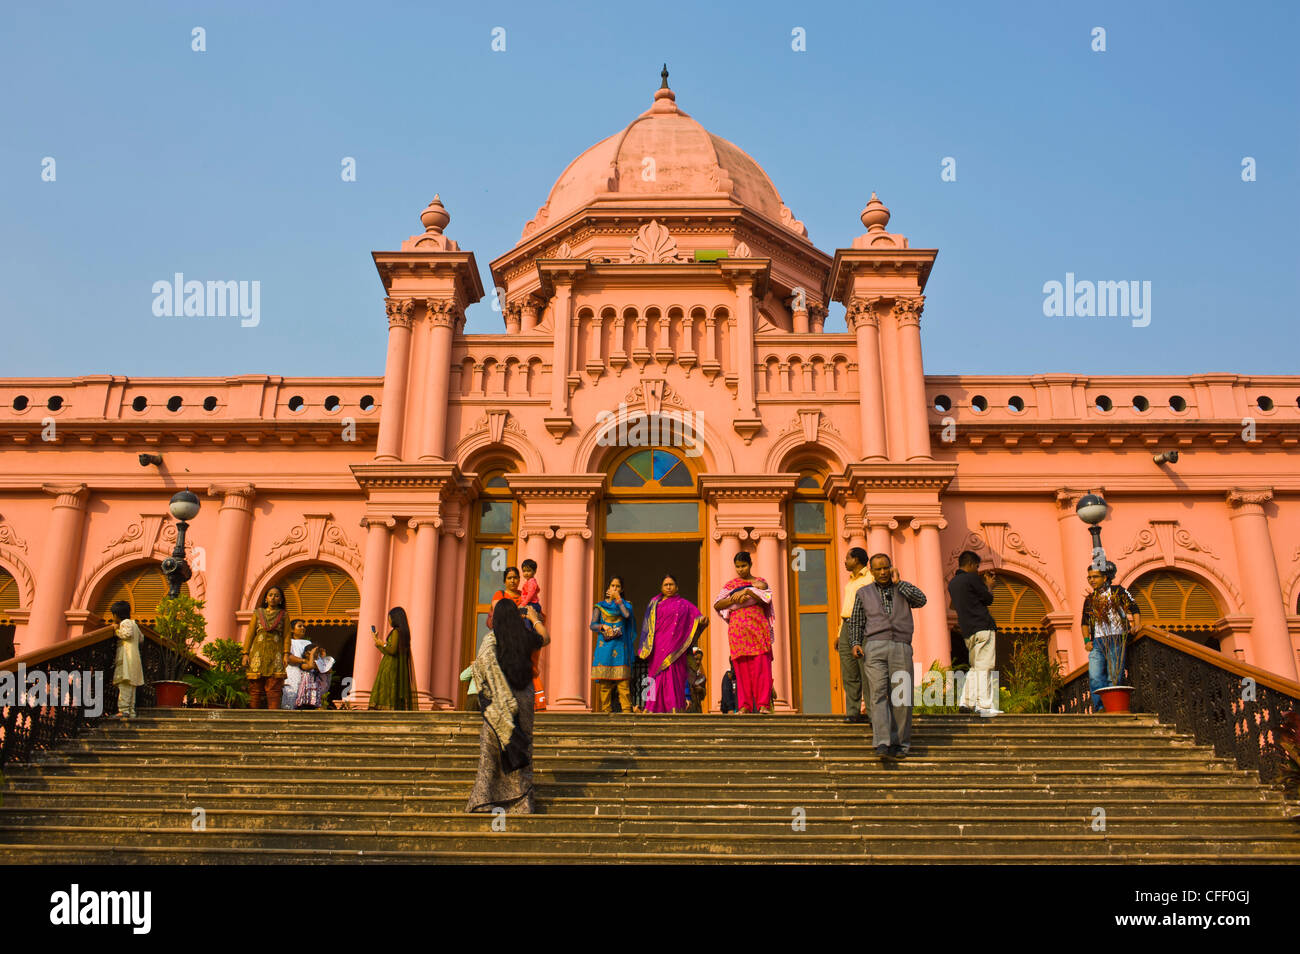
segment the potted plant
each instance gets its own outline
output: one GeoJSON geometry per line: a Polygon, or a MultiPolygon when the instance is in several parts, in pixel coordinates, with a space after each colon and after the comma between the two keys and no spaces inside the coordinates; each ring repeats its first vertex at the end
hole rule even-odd
{"type": "MultiPolygon", "coordinates": [[[[1106,713],[1129,713],[1131,709],[1131,694],[1134,687],[1126,685],[1114,685],[1096,689],[1102,700],[1103,708],[1106,713]]],[[[1107,664],[1107,672],[1123,674],[1124,670],[1124,660],[1127,640],[1126,636],[1098,636],[1107,664]]]]}
{"type": "Polygon", "coordinates": [[[221,638],[203,647],[203,653],[213,664],[211,668],[203,672],[183,676],[182,680],[189,688],[189,696],[192,702],[200,707],[221,708],[246,707],[250,698],[245,670],[241,664],[242,646],[237,640],[221,638]]]}
{"type": "Polygon", "coordinates": [[[206,639],[206,620],[200,612],[205,603],[184,594],[174,598],[165,598],[157,606],[154,627],[163,645],[162,660],[162,678],[154,683],[157,705],[161,707],[178,707],[182,705],[188,686],[182,678],[194,660],[194,652],[206,639]]]}

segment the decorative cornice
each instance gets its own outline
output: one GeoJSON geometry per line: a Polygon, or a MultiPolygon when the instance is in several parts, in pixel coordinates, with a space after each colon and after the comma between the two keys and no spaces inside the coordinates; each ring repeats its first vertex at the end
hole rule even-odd
{"type": "Polygon", "coordinates": [[[358,485],[365,491],[405,489],[435,490],[445,497],[461,490],[463,481],[465,477],[456,464],[448,462],[422,462],[418,463],[372,463],[351,465],[350,469],[358,485]]]}
{"type": "Polygon", "coordinates": [[[781,503],[793,493],[799,475],[794,473],[745,475],[737,474],[700,474],[698,481],[702,496],[709,502],[724,500],[765,500],[781,503]]]}
{"type": "Polygon", "coordinates": [[[882,463],[860,462],[850,464],[845,471],[845,477],[849,480],[852,495],[860,500],[867,489],[945,490],[958,469],[956,463],[914,461],[905,463],[882,463]]]}

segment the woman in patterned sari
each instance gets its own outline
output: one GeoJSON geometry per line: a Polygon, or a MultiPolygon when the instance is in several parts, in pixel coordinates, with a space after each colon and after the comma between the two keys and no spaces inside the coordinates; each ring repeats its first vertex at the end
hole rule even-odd
{"type": "Polygon", "coordinates": [[[735,675],[739,712],[771,712],[772,695],[773,621],[772,592],[767,580],[751,575],[752,561],[749,554],[743,551],[733,559],[738,576],[726,583],[715,599],[714,607],[727,623],[729,648],[735,675]]]}
{"type": "Polygon", "coordinates": [[[679,595],[676,577],[666,573],[661,584],[661,593],[652,599],[647,609],[644,629],[638,647],[638,657],[649,661],[649,675],[652,680],[645,709],[647,713],[679,712],[686,709],[685,690],[688,673],[686,655],[700,634],[708,626],[708,621],[693,603],[679,595]]]}
{"type": "Polygon", "coordinates": [[[290,653],[291,637],[286,618],[284,595],[280,587],[272,586],[266,593],[264,605],[255,611],[243,643],[242,661],[250,687],[250,708],[279,709],[286,672],[285,665],[290,653]]]}

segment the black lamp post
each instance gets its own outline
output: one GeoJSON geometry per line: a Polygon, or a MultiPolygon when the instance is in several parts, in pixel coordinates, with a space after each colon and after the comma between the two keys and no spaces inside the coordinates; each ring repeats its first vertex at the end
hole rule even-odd
{"type": "Polygon", "coordinates": [[[171,556],[163,560],[160,570],[169,582],[168,599],[176,599],[180,594],[181,586],[191,578],[192,571],[185,558],[185,537],[189,522],[197,515],[200,509],[199,497],[186,489],[175,494],[169,504],[170,513],[177,521],[177,541],[171,556]]]}
{"type": "Polygon", "coordinates": [[[1101,541],[1100,522],[1107,516],[1109,509],[1108,504],[1100,495],[1089,493],[1081,498],[1076,505],[1076,514],[1088,526],[1093,546],[1091,568],[1104,572],[1107,560],[1101,541]]]}

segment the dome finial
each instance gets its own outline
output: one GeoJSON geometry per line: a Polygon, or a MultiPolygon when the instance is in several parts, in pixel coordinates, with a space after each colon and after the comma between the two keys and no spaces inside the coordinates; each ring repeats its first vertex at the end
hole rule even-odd
{"type": "Polygon", "coordinates": [[[426,231],[436,234],[441,234],[450,220],[450,216],[446,210],[438,195],[436,193],[434,198],[421,215],[421,222],[426,227],[426,231]]]}
{"type": "Polygon", "coordinates": [[[861,219],[868,232],[883,232],[890,219],[890,211],[879,199],[874,190],[871,197],[861,214],[861,219]]]}
{"type": "Polygon", "coordinates": [[[678,111],[675,104],[675,94],[668,85],[668,70],[665,62],[661,74],[661,86],[656,91],[653,98],[652,111],[656,113],[674,113],[678,111]]]}

